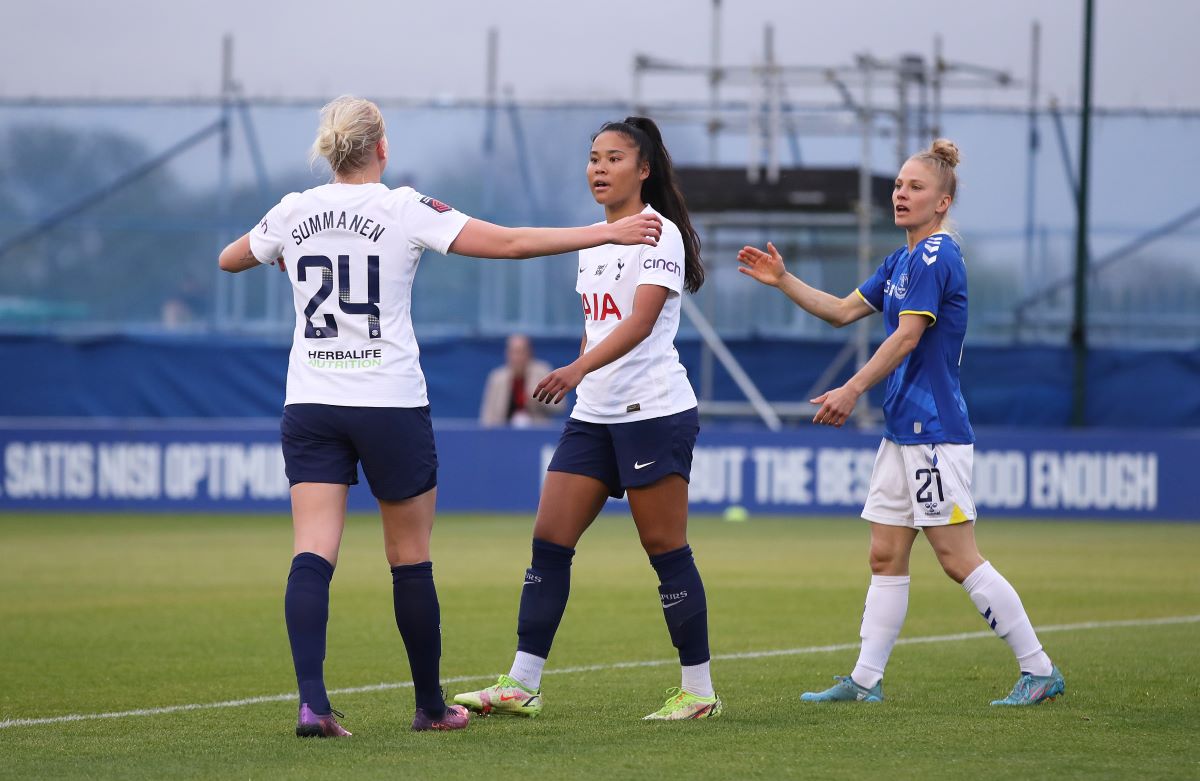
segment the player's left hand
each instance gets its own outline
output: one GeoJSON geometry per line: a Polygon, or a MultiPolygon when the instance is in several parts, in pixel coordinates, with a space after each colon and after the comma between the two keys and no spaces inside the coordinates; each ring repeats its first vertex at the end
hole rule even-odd
{"type": "Polygon", "coordinates": [[[841,427],[853,412],[860,394],[849,386],[843,386],[827,392],[811,400],[811,403],[821,405],[813,419],[813,423],[841,427]]]}
{"type": "Polygon", "coordinates": [[[773,243],[767,242],[767,253],[748,245],[744,246],[739,252],[737,258],[739,262],[738,271],[766,285],[777,287],[783,279],[787,272],[783,259],[773,243]]]}
{"type": "Polygon", "coordinates": [[[662,223],[657,214],[649,213],[639,213],[620,219],[608,226],[611,237],[610,243],[625,245],[643,245],[656,246],[662,231],[662,223]]]}
{"type": "Polygon", "coordinates": [[[534,389],[533,397],[541,402],[558,404],[565,396],[569,392],[577,387],[583,379],[585,372],[573,363],[567,366],[556,369],[541,380],[534,389]]]}

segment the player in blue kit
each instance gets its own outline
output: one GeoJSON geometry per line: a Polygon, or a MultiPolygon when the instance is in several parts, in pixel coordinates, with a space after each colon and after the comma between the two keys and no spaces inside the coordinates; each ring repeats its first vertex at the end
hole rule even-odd
{"type": "Polygon", "coordinates": [[[477,257],[522,258],[563,253],[599,245],[655,245],[662,225],[656,214],[636,214],[610,224],[577,228],[505,228],[476,220],[406,186],[391,190],[380,182],[389,156],[383,116],[371,101],[343,96],[324,107],[312,157],[329,161],[334,182],[283,198],[255,228],[221,252],[220,268],[234,273],[280,260],[293,287],[296,319],[281,429],[285,468],[291,487],[295,553],[288,579],[284,609],[299,691],[298,736],[342,737],[351,735],[337,721],[323,681],[330,585],[344,528],[348,487],[356,483],[359,462],[381,510],[385,553],[392,572],[395,619],[409,658],[415,693],[414,731],[465,728],[470,716],[463,706],[446,706],[440,684],[440,613],[428,549],[435,511],[437,461],[427,395],[411,320],[411,287],[424,249],[477,257]]]}
{"type": "Polygon", "coordinates": [[[642,545],[660,580],[659,595],[670,637],[679,654],[682,680],[660,709],[644,718],[656,721],[719,717],[723,706],[710,681],[706,596],[687,538],[688,485],[694,444],[699,429],[697,401],[673,344],[679,323],[682,291],[696,292],[704,281],[698,241],[676,183],[671,161],[656,124],[647,118],[632,117],[603,126],[593,140],[587,172],[591,192],[610,222],[635,214],[660,214],[663,235],[657,248],[607,246],[581,251],[576,289],[582,299],[585,333],[578,360],[546,376],[535,389],[535,397],[556,403],[577,387],[576,404],[549,465],[533,530],[532,561],[526,573],[519,609],[517,651],[510,672],[489,688],[457,695],[453,700],[477,712],[535,716],[542,711],[541,676],[568,599],[571,563],[577,543],[610,497],[627,496],[642,545]]]}
{"type": "Polygon", "coordinates": [[[779,252],[769,243],[767,253],[749,246],[739,252],[740,272],[779,289],[806,311],[839,328],[878,311],[883,313],[887,337],[869,361],[843,386],[818,396],[815,423],[841,427],[863,393],[886,377],[884,438],[879,448],[862,517],[871,522],[870,564],[872,573],[861,626],[861,651],[853,671],[827,690],[802,694],[804,702],[881,701],[884,668],[902,627],[908,605],[910,553],[918,530],[923,530],[946,574],[962,585],[989,626],[1010,645],[1022,673],[1010,694],[992,705],[1029,705],[1053,698],[1066,690],[1063,676],[1043,650],[1015,589],[978,552],[974,534],[975,508],[971,492],[974,435],[958,380],[967,323],[967,274],[959,245],[944,226],[956,192],[958,148],[941,138],[906,162],[896,178],[893,195],[895,225],[906,230],[908,243],[890,255],[860,287],[842,299],[814,289],[787,272],[779,252]]]}

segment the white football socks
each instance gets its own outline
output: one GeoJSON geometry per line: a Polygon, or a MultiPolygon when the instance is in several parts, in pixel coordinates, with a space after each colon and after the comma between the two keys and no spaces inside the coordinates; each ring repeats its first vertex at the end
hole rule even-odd
{"type": "Polygon", "coordinates": [[[985,620],[996,633],[1007,642],[1017,659],[1021,671],[1038,676],[1050,675],[1052,671],[1052,662],[1044,652],[1018,595],[1011,585],[990,563],[985,561],[964,580],[962,585],[985,620]]]}
{"type": "Polygon", "coordinates": [[[882,679],[889,656],[897,640],[904,622],[908,605],[910,576],[893,576],[873,575],[866,599],[860,633],[862,640],[859,657],[851,676],[855,683],[869,689],[873,687],[882,679]]]}
{"type": "MultiPolygon", "coordinates": [[[[535,691],[539,690],[541,678],[546,660],[531,654],[517,651],[509,675],[526,688],[535,691]]],[[[710,661],[701,664],[681,667],[682,675],[682,690],[701,697],[711,697],[715,695],[711,680],[710,661]]]]}
{"type": "Polygon", "coordinates": [[[682,676],[681,690],[700,697],[710,698],[714,696],[714,691],[711,680],[710,671],[710,662],[706,661],[700,664],[688,666],[681,666],[682,676]]]}
{"type": "Polygon", "coordinates": [[[517,651],[510,671],[509,676],[527,688],[535,692],[540,689],[540,682],[546,659],[528,653],[517,651]]]}

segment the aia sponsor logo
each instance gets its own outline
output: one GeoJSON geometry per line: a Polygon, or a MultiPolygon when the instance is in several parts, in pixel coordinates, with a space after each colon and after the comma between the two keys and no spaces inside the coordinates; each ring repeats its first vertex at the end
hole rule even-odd
{"type": "Polygon", "coordinates": [[[444,213],[452,210],[453,207],[447,204],[429,196],[423,196],[420,200],[421,202],[438,213],[444,213]]]}
{"type": "Polygon", "coordinates": [[[617,320],[622,320],[622,315],[615,301],[609,293],[604,293],[602,299],[598,293],[590,294],[581,294],[585,319],[597,321],[602,321],[613,315],[617,320]]]}

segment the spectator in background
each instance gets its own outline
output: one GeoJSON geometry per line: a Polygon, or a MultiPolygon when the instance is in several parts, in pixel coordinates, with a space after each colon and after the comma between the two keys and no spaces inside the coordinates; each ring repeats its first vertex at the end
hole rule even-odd
{"type": "Polygon", "coordinates": [[[539,401],[533,398],[533,389],[537,382],[551,372],[552,367],[545,362],[535,359],[529,338],[522,334],[513,334],[507,339],[504,365],[493,369],[489,374],[485,385],[480,414],[480,423],[486,427],[499,427],[508,425],[519,427],[548,420],[559,411],[553,404],[539,401]]]}

